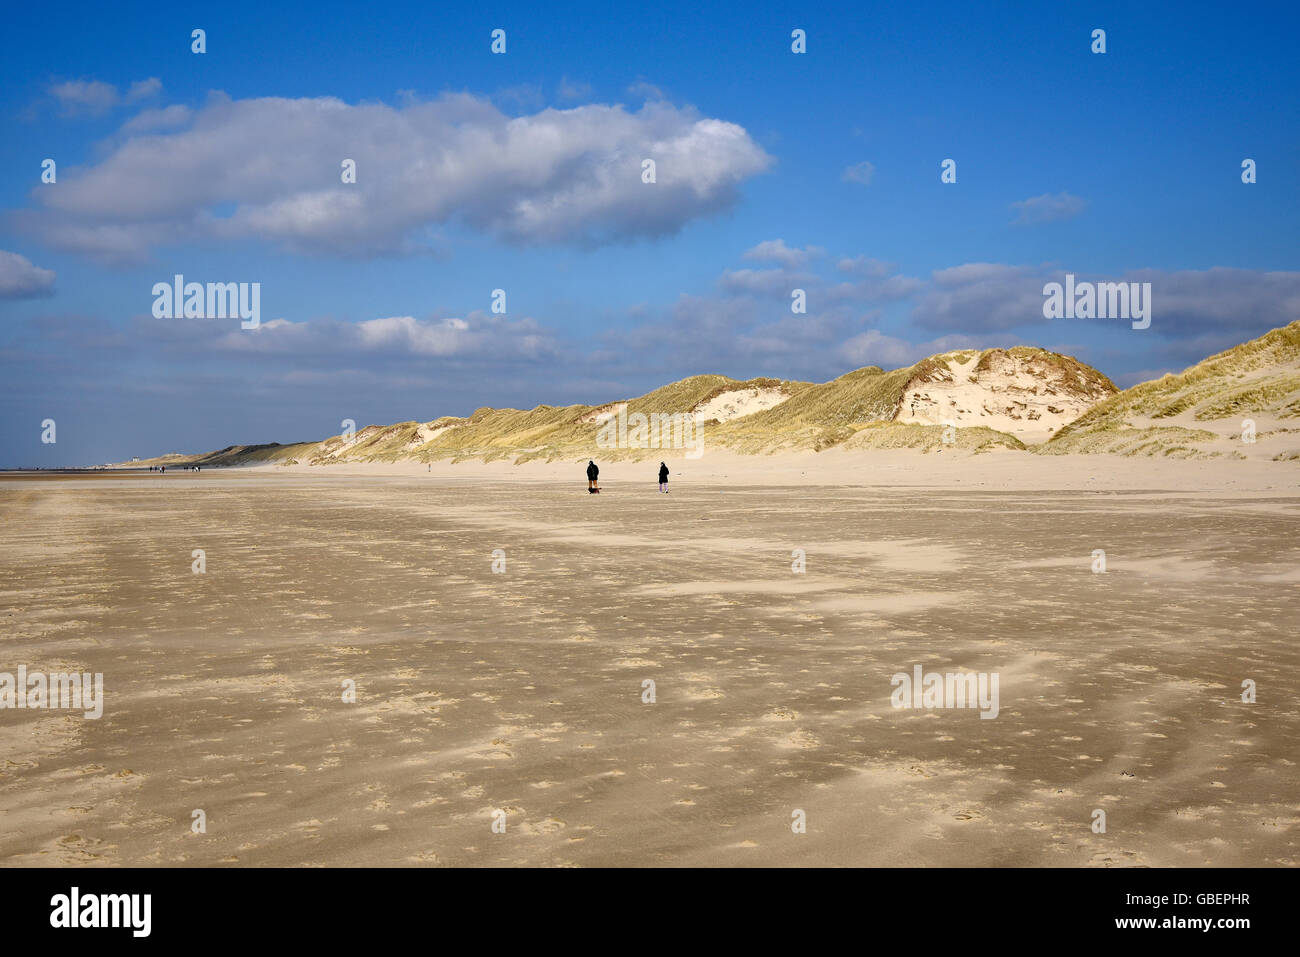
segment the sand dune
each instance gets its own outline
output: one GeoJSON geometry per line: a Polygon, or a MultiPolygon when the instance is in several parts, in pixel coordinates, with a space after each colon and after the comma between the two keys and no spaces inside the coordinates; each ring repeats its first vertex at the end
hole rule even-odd
{"type": "Polygon", "coordinates": [[[1042,450],[1051,453],[1103,452],[1142,456],[1272,458],[1285,461],[1300,458],[1300,320],[1212,357],[1178,374],[1140,384],[1097,404],[1060,431],[1042,450]]]}
{"type": "Polygon", "coordinates": [[[201,455],[173,454],[132,464],[224,466],[478,461],[574,461],[591,455],[616,460],[654,459],[689,442],[745,454],[843,450],[1013,451],[1051,455],[1083,453],[1149,457],[1300,460],[1300,359],[1299,321],[1206,360],[1181,374],[1119,391],[1105,375],[1071,357],[1029,347],[947,352],[891,372],[868,366],[822,384],[774,379],[735,380],[721,375],[702,375],[675,382],[640,397],[592,406],[539,406],[531,410],[481,408],[466,418],[448,417],[366,428],[318,442],[229,447],[201,455]],[[611,420],[638,420],[656,425],[625,442],[626,424],[612,446],[601,430],[611,420]],[[658,421],[690,419],[690,436],[679,425],[666,431],[658,421]]]}

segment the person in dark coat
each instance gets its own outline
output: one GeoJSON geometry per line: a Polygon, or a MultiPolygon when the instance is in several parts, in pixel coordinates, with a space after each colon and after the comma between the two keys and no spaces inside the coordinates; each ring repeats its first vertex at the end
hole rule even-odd
{"type": "Polygon", "coordinates": [[[661,461],[659,471],[659,484],[661,493],[667,493],[668,487],[669,470],[665,463],[661,461]]]}
{"type": "Polygon", "coordinates": [[[589,482],[589,492],[600,492],[597,483],[599,471],[593,460],[589,460],[587,471],[587,475],[589,482]]]}

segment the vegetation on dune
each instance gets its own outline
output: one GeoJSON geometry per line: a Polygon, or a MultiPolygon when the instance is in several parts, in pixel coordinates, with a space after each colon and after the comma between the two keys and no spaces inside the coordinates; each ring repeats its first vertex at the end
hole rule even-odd
{"type": "Polygon", "coordinates": [[[316,448],[318,443],[307,442],[287,444],[271,443],[256,445],[235,445],[211,452],[195,455],[172,453],[130,463],[133,467],[156,465],[184,467],[194,465],[202,467],[217,467],[246,464],[264,464],[275,463],[316,448]]]}
{"type": "Polygon", "coordinates": [[[361,462],[507,460],[517,461],[578,459],[635,460],[662,456],[664,448],[605,448],[599,438],[605,416],[683,416],[722,395],[754,390],[785,395],[778,404],[723,421],[712,419],[701,424],[703,447],[757,455],[800,450],[889,448],[989,450],[1027,448],[1017,437],[982,427],[957,427],[951,444],[943,443],[943,426],[896,422],[908,391],[955,379],[954,363],[964,367],[975,360],[970,382],[1003,389],[992,375],[1028,374],[1024,391],[1047,389],[1077,399],[1101,399],[1033,451],[1042,454],[1084,452],[1185,457],[1231,455],[1221,434],[1168,421],[1178,416],[1185,423],[1269,413],[1281,418],[1300,418],[1300,325],[1299,321],[1211,357],[1184,371],[1119,392],[1110,378],[1072,357],[1032,347],[956,351],[928,357],[909,367],[887,371],[875,365],[855,370],[824,384],[763,378],[741,381],[714,374],[687,377],[641,396],[600,405],[542,406],[527,410],[480,408],[469,416],[366,426],[348,439],[338,435],[320,442],[235,446],[198,456],[166,456],[139,464],[226,465],[306,462],[315,465],[361,462]]]}
{"type": "MultiPolygon", "coordinates": [[[[1045,454],[1070,451],[1109,451],[1118,446],[1129,450],[1119,454],[1136,454],[1133,436],[1116,437],[1119,432],[1147,434],[1148,441],[1164,442],[1171,449],[1189,441],[1197,444],[1221,440],[1215,432],[1145,425],[1144,420],[1158,421],[1183,416],[1199,422],[1271,414],[1285,419],[1300,413],[1300,320],[1208,358],[1178,374],[1142,383],[1102,401],[1057,432],[1039,451],[1045,454]]],[[[1216,454],[1203,449],[1192,449],[1193,454],[1216,454]]]]}
{"type": "Polygon", "coordinates": [[[951,442],[944,442],[945,426],[911,423],[884,422],[870,424],[857,429],[841,446],[846,449],[862,449],[907,448],[933,452],[956,449],[980,453],[1002,448],[1023,451],[1027,446],[1012,435],[985,427],[972,427],[952,429],[951,442]]]}
{"type": "Polygon", "coordinates": [[[948,360],[955,360],[963,364],[969,361],[976,353],[972,352],[958,352],[937,355],[920,360],[911,369],[912,373],[911,380],[919,382],[929,382],[940,381],[951,378],[952,370],[948,360]]]}
{"type": "MultiPolygon", "coordinates": [[[[1300,374],[1286,374],[1262,380],[1253,385],[1210,400],[1196,411],[1196,419],[1209,420],[1236,416],[1247,412],[1277,409],[1283,399],[1290,399],[1300,391],[1300,374]]],[[[1288,412],[1300,403],[1300,399],[1294,399],[1285,406],[1288,412]]]]}
{"type": "Polygon", "coordinates": [[[424,424],[410,422],[384,428],[372,427],[361,430],[346,448],[340,436],[323,443],[312,461],[425,461],[478,459],[488,461],[506,458],[521,461],[601,454],[605,458],[639,458],[654,455],[662,450],[600,449],[597,442],[602,415],[617,415],[621,407],[623,415],[678,415],[726,392],[754,389],[776,389],[792,394],[809,384],[763,378],[741,381],[718,375],[700,375],[673,383],[642,396],[598,406],[577,405],[560,407],[542,405],[530,410],[480,408],[467,418],[443,417],[424,424]]]}
{"type": "Polygon", "coordinates": [[[1059,435],[1033,450],[1041,454],[1104,453],[1129,457],[1136,456],[1174,455],[1181,458],[1216,457],[1223,454],[1222,450],[1213,451],[1200,448],[1203,443],[1223,443],[1222,437],[1211,431],[1171,426],[1142,428],[1109,427],[1076,431],[1065,437],[1059,435]]]}
{"type": "Polygon", "coordinates": [[[977,381],[981,372],[996,371],[1000,362],[1008,357],[1021,361],[1032,370],[1051,375],[1053,383],[1062,388],[1082,395],[1097,396],[1113,395],[1119,391],[1117,386],[1103,373],[1070,356],[1031,347],[1017,346],[1008,349],[989,349],[981,353],[973,374],[977,381]]]}
{"type": "Polygon", "coordinates": [[[911,367],[887,372],[873,366],[853,371],[827,383],[808,384],[780,405],[728,423],[725,435],[742,440],[764,435],[778,440],[785,434],[820,434],[838,427],[890,419],[895,415],[902,396],[902,387],[911,375],[911,367]]]}

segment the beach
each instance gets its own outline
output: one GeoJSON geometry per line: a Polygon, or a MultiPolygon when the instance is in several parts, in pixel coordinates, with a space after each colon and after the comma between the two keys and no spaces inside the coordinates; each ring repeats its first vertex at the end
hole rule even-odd
{"type": "Polygon", "coordinates": [[[1300,709],[1294,691],[1300,676],[1300,482],[1291,463],[898,451],[748,457],[708,451],[699,460],[671,459],[670,494],[657,493],[657,461],[602,463],[600,496],[587,494],[583,462],[423,464],[0,475],[0,670],[103,674],[103,716],[50,708],[0,709],[0,865],[470,866],[1294,866],[1300,858],[1300,709]],[[926,672],[998,675],[996,718],[971,707],[896,707],[894,675],[926,672]]]}

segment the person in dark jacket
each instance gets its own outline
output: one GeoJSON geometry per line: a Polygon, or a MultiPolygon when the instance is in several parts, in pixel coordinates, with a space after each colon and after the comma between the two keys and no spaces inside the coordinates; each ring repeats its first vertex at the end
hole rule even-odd
{"type": "Polygon", "coordinates": [[[593,460],[589,460],[587,471],[587,475],[589,482],[589,493],[598,493],[599,490],[597,482],[599,471],[593,460]]]}
{"type": "Polygon", "coordinates": [[[669,470],[665,463],[661,461],[659,471],[659,481],[660,491],[664,493],[668,491],[667,485],[668,485],[669,470]]]}

